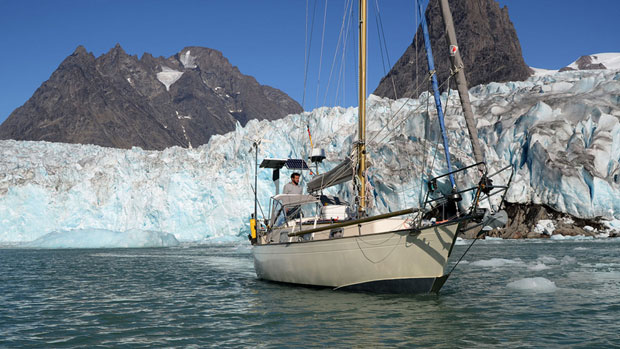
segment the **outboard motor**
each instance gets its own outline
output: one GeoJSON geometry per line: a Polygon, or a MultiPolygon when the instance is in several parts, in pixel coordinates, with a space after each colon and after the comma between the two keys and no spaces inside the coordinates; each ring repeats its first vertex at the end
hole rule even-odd
{"type": "Polygon", "coordinates": [[[503,227],[507,224],[508,218],[507,212],[505,210],[501,210],[492,214],[491,211],[487,210],[484,215],[482,222],[483,227],[482,231],[486,232],[490,231],[495,228],[503,227]]]}

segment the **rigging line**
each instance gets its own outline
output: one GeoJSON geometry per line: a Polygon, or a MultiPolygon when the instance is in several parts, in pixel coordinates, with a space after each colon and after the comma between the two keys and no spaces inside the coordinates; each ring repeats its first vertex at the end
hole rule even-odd
{"type": "MultiPolygon", "coordinates": [[[[360,81],[358,75],[359,71],[358,66],[358,60],[359,58],[357,54],[359,51],[357,44],[359,43],[358,40],[353,39],[348,42],[350,42],[351,48],[349,56],[351,57],[352,63],[354,80],[356,83],[360,81]]],[[[351,19],[349,22],[349,33],[355,32],[356,27],[354,24],[354,18],[357,18],[357,16],[354,16],[354,8],[352,5],[350,17],[351,19]]],[[[343,93],[343,106],[346,105],[346,95],[344,90],[343,93]]],[[[358,100],[355,97],[354,100],[358,100]]]]}
{"type": "MultiPolygon", "coordinates": [[[[474,240],[469,246],[463,254],[455,264],[448,274],[451,274],[452,272],[458,265],[468,252],[477,240],[479,240],[478,236],[477,235],[474,239],[474,240]]],[[[458,236],[458,231],[457,234],[458,236]]]]}
{"type": "MultiPolygon", "coordinates": [[[[389,124],[389,123],[394,116],[401,111],[406,104],[407,103],[403,103],[403,104],[395,114],[382,128],[382,129],[377,132],[371,139],[368,143],[372,143],[379,135],[389,124]]],[[[409,113],[405,114],[405,117],[397,123],[394,127],[394,129],[398,128],[401,125],[406,121],[408,120],[408,115],[411,114],[416,114],[421,108],[421,106],[419,106],[414,110],[409,113]]],[[[387,130],[390,131],[378,141],[377,141],[373,144],[379,144],[383,142],[388,136],[390,136],[392,131],[387,130]]]]}
{"type": "Polygon", "coordinates": [[[332,78],[335,65],[338,55],[340,44],[342,40],[344,29],[349,7],[352,1],[353,0],[347,0],[344,7],[342,21],[340,31],[336,48],[334,52],[334,56],[330,70],[330,73],[327,86],[326,91],[324,95],[323,105],[326,105],[327,98],[332,78]]]}
{"type": "Polygon", "coordinates": [[[305,22],[305,33],[304,40],[305,38],[304,45],[304,68],[305,70],[308,65],[307,59],[308,51],[308,24],[309,4],[309,0],[306,0],[305,22]]]}
{"type": "MultiPolygon", "coordinates": [[[[432,172],[434,168],[435,165],[434,165],[437,158],[439,142],[439,138],[436,138],[435,141],[434,148],[434,152],[432,160],[431,165],[428,169],[428,171],[426,174],[427,178],[431,178],[432,176],[432,172]]],[[[427,99],[427,103],[431,103],[430,102],[431,95],[429,90],[429,98],[427,99]]],[[[422,187],[424,182],[424,178],[422,178],[422,187]]],[[[429,115],[429,122],[430,120],[430,114],[426,114],[429,115]]]]}
{"type": "MultiPolygon", "coordinates": [[[[388,68],[391,67],[387,46],[387,41],[386,41],[379,9],[378,0],[374,0],[375,12],[375,19],[380,50],[382,66],[384,72],[384,76],[387,76],[387,72],[385,60],[384,55],[384,47],[385,49],[385,55],[387,58],[388,64],[388,68]]],[[[406,198],[404,190],[398,193],[402,202],[402,203],[406,205],[406,198]]],[[[394,94],[394,99],[397,99],[397,94],[394,82],[393,76],[390,76],[394,94]]]]}
{"type": "MultiPolygon", "coordinates": [[[[333,173],[335,174],[331,180],[327,182],[323,182],[323,181],[325,177],[322,177],[321,182],[321,186],[322,188],[326,188],[330,186],[344,173],[348,170],[352,170],[352,174],[354,172],[354,168],[353,166],[349,167],[346,167],[346,166],[333,173]]],[[[349,155],[348,157],[351,161],[352,165],[353,163],[353,155],[349,155]]]]}
{"type": "Polygon", "coordinates": [[[378,8],[377,1],[375,0],[374,4],[375,6],[375,19],[377,31],[378,38],[380,49],[380,53],[383,71],[384,71],[384,75],[387,75],[383,50],[383,43],[381,38],[380,29],[378,18],[378,8]]]}
{"type": "MultiPolygon", "coordinates": [[[[415,63],[415,84],[416,90],[419,90],[419,58],[418,60],[419,52],[419,48],[418,41],[419,37],[417,28],[419,27],[419,22],[418,13],[419,12],[414,9],[415,17],[415,26],[416,30],[414,34],[415,58],[416,56],[415,63]]],[[[417,8],[417,4],[413,6],[417,8]]]]}
{"type": "MultiPolygon", "coordinates": [[[[264,220],[266,217],[263,210],[259,200],[257,200],[258,205],[261,212],[261,214],[263,217],[264,220]]],[[[250,186],[252,190],[253,194],[257,195],[256,194],[256,191],[253,185],[251,183],[250,186]]],[[[258,221],[258,217],[254,217],[257,219],[258,221]]]]}
{"type": "MultiPolygon", "coordinates": [[[[446,81],[440,87],[447,83],[448,87],[448,91],[446,97],[446,101],[445,101],[443,109],[445,114],[443,115],[447,115],[447,110],[449,103],[450,94],[450,90],[449,85],[450,87],[450,82],[451,74],[446,81]]],[[[431,174],[430,172],[429,177],[432,175],[432,170],[434,167],[434,160],[436,159],[433,159],[433,163],[431,169],[430,167],[431,174]]],[[[435,157],[437,153],[438,143],[438,139],[437,141],[435,151],[435,157]]],[[[440,102],[441,104],[441,100],[440,98],[440,102]]]]}
{"type": "MultiPolygon", "coordinates": [[[[389,56],[389,52],[387,46],[387,41],[385,37],[385,32],[383,28],[383,26],[381,14],[379,9],[378,0],[375,0],[376,14],[377,12],[378,21],[381,31],[381,35],[383,38],[383,43],[385,48],[385,52],[388,66],[391,70],[391,62],[389,56]]],[[[394,99],[398,99],[397,93],[396,89],[393,75],[391,75],[390,78],[394,92],[394,99]]],[[[383,55],[382,53],[382,57],[383,59],[383,55]]],[[[385,74],[385,70],[384,68],[384,72],[385,74]]]]}
{"type": "MultiPolygon", "coordinates": [[[[307,47],[306,51],[304,75],[304,82],[302,100],[302,108],[306,107],[305,106],[305,101],[307,81],[309,62],[313,33],[315,15],[316,7],[318,0],[315,0],[314,4],[311,24],[310,29],[310,35],[306,45],[307,47]]],[[[308,29],[307,22],[308,11],[307,10],[306,12],[306,37],[308,37],[307,33],[308,29]]],[[[309,2],[307,0],[307,6],[309,2]]]]}
{"type": "Polygon", "coordinates": [[[337,101],[339,94],[342,79],[344,84],[345,68],[346,64],[345,57],[346,59],[346,44],[348,40],[350,32],[350,27],[352,23],[353,13],[353,3],[351,0],[350,7],[347,11],[346,24],[345,28],[342,45],[342,55],[340,59],[340,69],[338,75],[338,80],[336,86],[336,91],[334,99],[334,105],[337,105],[337,101]]]}
{"type": "MultiPolygon", "coordinates": [[[[306,36],[307,40],[305,61],[304,74],[304,81],[302,101],[302,109],[305,109],[305,102],[307,85],[307,81],[310,59],[312,41],[314,28],[314,24],[317,4],[319,0],[315,0],[313,10],[311,21],[309,40],[308,37],[308,25],[307,27],[308,20],[306,20],[306,36]]],[[[300,131],[297,138],[297,144],[301,146],[304,135],[303,129],[304,123],[304,114],[306,119],[310,117],[302,111],[299,115],[300,128],[299,126],[298,128],[300,131]]],[[[293,152],[298,156],[305,158],[306,151],[304,146],[302,151],[297,152],[296,147],[293,147],[293,152]]],[[[306,7],[306,19],[309,13],[308,8],[308,0],[307,0],[306,7]]],[[[300,174],[301,180],[302,182],[304,178],[303,169],[300,174]]]]}
{"type": "Polygon", "coordinates": [[[323,23],[322,33],[321,40],[321,46],[320,53],[319,66],[317,82],[315,101],[315,108],[319,107],[318,106],[319,94],[322,65],[322,61],[324,45],[324,40],[326,25],[326,20],[328,0],[325,0],[324,12],[323,23]]]}
{"type": "MultiPolygon", "coordinates": [[[[372,142],[389,124],[396,116],[407,102],[415,96],[417,95],[420,90],[419,81],[418,82],[419,70],[418,59],[417,59],[419,51],[419,47],[417,38],[419,37],[417,31],[414,35],[415,57],[416,57],[415,62],[416,67],[415,72],[416,72],[415,77],[415,90],[407,97],[407,100],[403,106],[393,114],[383,127],[371,138],[369,142],[372,142]]],[[[419,24],[418,11],[414,10],[415,18],[415,28],[419,28],[419,24]]],[[[396,99],[396,93],[395,96],[396,99]]]]}
{"type": "MultiPolygon", "coordinates": [[[[256,196],[254,197],[258,197],[256,193],[256,191],[254,187],[250,182],[249,176],[247,175],[249,172],[250,171],[246,171],[246,178],[247,184],[252,190],[252,194],[256,196]]],[[[260,203],[260,200],[257,200],[257,203],[263,217],[264,220],[266,218],[264,212],[260,203]]],[[[249,158],[250,166],[254,167],[255,166],[256,166],[252,158],[249,158]]],[[[258,150],[257,148],[253,148],[254,150],[258,152],[258,150]]],[[[254,218],[258,220],[258,217],[256,217],[254,218]]]]}
{"type": "Polygon", "coordinates": [[[338,105],[338,97],[340,93],[340,88],[344,82],[346,63],[345,59],[346,55],[347,48],[347,44],[350,32],[350,28],[353,16],[352,10],[353,6],[353,2],[351,2],[351,5],[348,11],[347,20],[345,27],[345,31],[343,32],[342,53],[340,57],[340,63],[338,76],[338,80],[336,84],[336,91],[334,99],[334,105],[338,105]]]}
{"type": "Polygon", "coordinates": [[[415,89],[417,90],[413,92],[411,96],[407,97],[406,98],[406,99],[399,108],[398,110],[391,115],[385,124],[368,142],[368,143],[372,142],[375,138],[377,138],[380,133],[389,126],[389,124],[397,115],[404,107],[407,103],[408,102],[413,99],[413,97],[411,97],[417,93],[419,89],[415,89]]]}
{"type": "Polygon", "coordinates": [[[424,190],[424,177],[426,173],[426,166],[428,159],[428,155],[426,149],[430,132],[428,132],[428,128],[430,124],[429,111],[430,107],[429,98],[427,98],[426,101],[427,108],[426,111],[428,120],[425,120],[425,130],[423,146],[423,158],[422,169],[420,179],[420,193],[418,205],[422,207],[422,193],[424,190]]]}
{"type": "MultiPolygon", "coordinates": [[[[424,185],[424,176],[425,174],[427,178],[432,178],[432,173],[437,156],[438,150],[439,140],[438,137],[435,141],[434,146],[434,153],[432,159],[431,165],[428,169],[428,173],[423,173],[421,179],[421,186],[423,189],[424,185]]],[[[420,199],[423,198],[421,194],[420,199]]]]}
{"type": "MultiPolygon", "coordinates": [[[[393,113],[393,114],[382,128],[372,137],[368,143],[372,142],[373,140],[379,136],[379,134],[389,126],[389,124],[404,107],[407,103],[408,101],[414,99],[410,95],[397,111],[393,113]]],[[[407,120],[407,115],[405,115],[405,118],[398,123],[394,128],[400,126],[403,122],[407,120]]],[[[379,141],[376,143],[381,143],[382,141],[386,139],[386,138],[391,133],[389,133],[385,136],[379,141]]],[[[415,113],[422,107],[418,106],[415,110],[410,113],[415,113]]],[[[444,81],[445,82],[440,85],[439,86],[439,90],[440,89],[444,86],[446,82],[444,81]]],[[[412,93],[415,94],[418,92],[418,89],[412,93]]]]}

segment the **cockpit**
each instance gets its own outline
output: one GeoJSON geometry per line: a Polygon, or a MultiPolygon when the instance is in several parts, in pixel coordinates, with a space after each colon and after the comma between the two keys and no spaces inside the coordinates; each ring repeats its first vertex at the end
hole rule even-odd
{"type": "Polygon", "coordinates": [[[294,221],[293,224],[315,224],[328,223],[352,219],[351,211],[348,205],[342,202],[338,197],[325,195],[312,195],[304,194],[300,195],[290,194],[279,194],[272,197],[270,201],[270,216],[269,225],[274,228],[286,226],[289,222],[294,221]]]}

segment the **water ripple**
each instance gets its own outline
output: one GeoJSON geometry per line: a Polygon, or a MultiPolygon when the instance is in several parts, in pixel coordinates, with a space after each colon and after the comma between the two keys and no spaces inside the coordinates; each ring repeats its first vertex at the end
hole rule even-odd
{"type": "MultiPolygon", "coordinates": [[[[0,347],[150,347],[155,346],[178,347],[241,346],[275,347],[286,346],[379,346],[478,347],[613,346],[617,335],[614,325],[620,315],[620,265],[614,244],[602,244],[597,241],[527,243],[495,242],[476,246],[467,257],[468,263],[460,264],[439,295],[413,296],[371,295],[282,285],[257,280],[252,267],[251,251],[245,246],[195,246],[161,249],[57,250],[0,250],[0,347]],[[529,292],[526,287],[533,281],[556,286],[551,292],[529,292]],[[510,284],[524,287],[515,289],[510,284]]],[[[467,246],[456,246],[454,256],[458,258],[467,246]]]]}

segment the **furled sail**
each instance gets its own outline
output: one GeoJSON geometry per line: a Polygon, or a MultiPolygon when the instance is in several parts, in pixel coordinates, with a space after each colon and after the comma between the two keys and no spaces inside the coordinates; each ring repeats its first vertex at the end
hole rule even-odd
{"type": "Polygon", "coordinates": [[[314,193],[326,188],[352,180],[354,173],[354,167],[351,159],[347,158],[331,170],[322,174],[316,176],[308,182],[307,189],[308,193],[314,193]]]}

